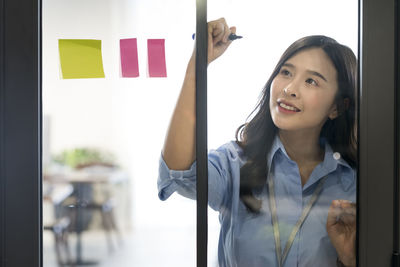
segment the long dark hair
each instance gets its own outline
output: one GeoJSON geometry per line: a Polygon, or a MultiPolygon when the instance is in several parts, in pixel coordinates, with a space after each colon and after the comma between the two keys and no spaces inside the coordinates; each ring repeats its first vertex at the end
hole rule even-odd
{"type": "Polygon", "coordinates": [[[247,160],[240,170],[240,198],[248,209],[252,212],[259,212],[261,205],[261,201],[254,197],[254,193],[263,189],[266,182],[268,170],[267,161],[267,157],[278,129],[273,122],[270,111],[269,105],[271,84],[285,62],[297,53],[305,49],[312,48],[321,48],[331,60],[337,72],[338,90],[335,99],[339,115],[338,117],[332,120],[328,119],[323,126],[320,135],[320,140],[327,142],[331,145],[334,151],[339,152],[341,156],[350,166],[355,167],[356,163],[356,151],[357,147],[356,130],[356,89],[357,61],[355,56],[351,49],[326,36],[315,35],[305,37],[298,40],[288,47],[281,57],[274,70],[264,87],[259,101],[256,107],[253,111],[250,116],[254,115],[250,121],[242,125],[237,129],[236,136],[236,141],[241,147],[247,160]],[[348,99],[346,104],[345,99],[348,99]]]}

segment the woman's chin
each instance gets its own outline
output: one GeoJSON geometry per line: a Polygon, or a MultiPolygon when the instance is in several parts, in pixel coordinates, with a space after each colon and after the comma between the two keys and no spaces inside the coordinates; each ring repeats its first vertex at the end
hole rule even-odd
{"type": "Polygon", "coordinates": [[[294,131],[298,130],[302,128],[301,125],[298,125],[299,120],[293,121],[286,119],[278,118],[274,118],[273,116],[273,121],[276,127],[280,130],[290,131],[294,131]]]}

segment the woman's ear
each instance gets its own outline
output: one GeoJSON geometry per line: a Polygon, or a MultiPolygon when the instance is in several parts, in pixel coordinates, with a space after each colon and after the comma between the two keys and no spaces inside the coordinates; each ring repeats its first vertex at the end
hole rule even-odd
{"type": "Polygon", "coordinates": [[[345,98],[345,100],[344,98],[341,106],[340,104],[340,112],[338,109],[337,104],[334,104],[328,117],[332,120],[336,118],[344,112],[349,108],[350,101],[349,98],[345,98]]]}
{"type": "Polygon", "coordinates": [[[332,107],[332,108],[328,116],[330,120],[333,120],[338,117],[339,113],[337,107],[337,106],[335,103],[332,107]]]}

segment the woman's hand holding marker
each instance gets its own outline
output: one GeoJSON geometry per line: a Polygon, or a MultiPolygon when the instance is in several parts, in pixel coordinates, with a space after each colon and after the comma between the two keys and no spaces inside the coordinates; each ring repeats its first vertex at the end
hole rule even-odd
{"type": "Polygon", "coordinates": [[[232,41],[232,36],[230,39],[230,35],[236,33],[236,27],[229,27],[226,22],[224,18],[219,19],[214,21],[210,21],[208,24],[208,63],[210,63],[223,54],[227,48],[228,48],[232,41]]]}

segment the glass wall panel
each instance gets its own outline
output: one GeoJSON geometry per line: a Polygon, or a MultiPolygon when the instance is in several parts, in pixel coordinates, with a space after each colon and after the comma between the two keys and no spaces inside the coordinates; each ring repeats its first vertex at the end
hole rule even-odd
{"type": "Polygon", "coordinates": [[[351,266],[355,264],[356,152],[355,126],[357,65],[358,43],[358,1],[246,1],[227,0],[223,1],[208,1],[208,18],[212,26],[213,50],[209,51],[213,58],[222,54],[208,66],[208,137],[210,152],[210,160],[215,168],[210,173],[210,200],[221,199],[223,204],[209,211],[209,257],[216,259],[218,250],[220,266],[336,266],[338,257],[345,263],[351,266]],[[226,44],[221,32],[226,33],[226,37],[232,32],[244,37],[226,44]],[[212,190],[221,187],[225,189],[220,191],[212,190]]]}
{"type": "MultiPolygon", "coordinates": [[[[43,1],[43,43],[44,183],[44,267],[55,266],[61,262],[91,263],[100,266],[159,266],[193,266],[195,261],[195,209],[193,179],[192,139],[193,121],[191,92],[194,72],[191,57],[194,45],[192,34],[195,30],[195,4],[187,1],[58,1],[43,1]],[[184,150],[182,160],[174,145],[178,139],[184,150]],[[164,146],[165,157],[160,156],[164,146]]],[[[208,67],[210,175],[209,200],[209,266],[279,266],[278,261],[284,266],[335,266],[338,257],[344,262],[354,264],[355,213],[357,148],[354,140],[356,63],[358,32],[358,1],[328,2],[324,1],[250,2],[226,0],[209,2],[208,16],[216,46],[228,50],[208,67]],[[219,42],[219,31],[244,36],[230,43],[219,42]],[[338,45],[326,36],[331,37],[347,47],[338,45]]],[[[210,54],[212,62],[222,52],[213,50],[217,54],[210,54]]]]}
{"type": "Polygon", "coordinates": [[[164,180],[157,185],[160,155],[169,121],[182,84],[187,62],[193,49],[192,35],[195,29],[195,2],[183,0],[164,1],[100,0],[44,0],[43,6],[43,88],[44,138],[43,142],[44,198],[43,202],[45,230],[43,234],[44,266],[50,267],[69,262],[102,266],[195,266],[195,208],[196,202],[172,193],[180,174],[163,170],[164,180]],[[166,202],[159,200],[170,197],[166,202]]]}

